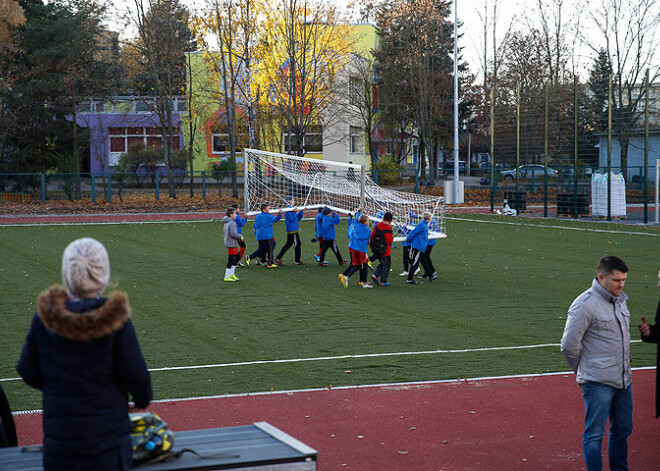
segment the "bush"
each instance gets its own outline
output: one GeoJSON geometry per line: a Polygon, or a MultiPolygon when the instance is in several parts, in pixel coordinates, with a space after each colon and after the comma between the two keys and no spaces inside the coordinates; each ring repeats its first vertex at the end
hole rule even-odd
{"type": "Polygon", "coordinates": [[[378,171],[378,184],[381,186],[394,185],[398,185],[402,183],[401,176],[401,171],[402,167],[394,162],[391,156],[384,156],[379,159],[375,166],[375,170],[378,171]]]}

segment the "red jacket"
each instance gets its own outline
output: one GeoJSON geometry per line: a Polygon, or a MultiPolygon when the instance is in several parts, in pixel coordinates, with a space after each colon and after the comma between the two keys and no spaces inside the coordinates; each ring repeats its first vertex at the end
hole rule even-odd
{"type": "Polygon", "coordinates": [[[374,227],[371,234],[370,241],[370,245],[373,240],[373,238],[376,228],[378,228],[383,231],[391,231],[385,233],[385,238],[387,245],[387,250],[383,256],[389,256],[391,253],[391,245],[393,241],[393,234],[391,225],[387,224],[383,222],[378,222],[374,227]]]}

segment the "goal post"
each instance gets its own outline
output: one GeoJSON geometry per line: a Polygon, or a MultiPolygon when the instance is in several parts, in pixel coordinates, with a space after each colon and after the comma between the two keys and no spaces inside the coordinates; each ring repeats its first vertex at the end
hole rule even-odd
{"type": "Polygon", "coordinates": [[[382,188],[367,176],[364,166],[288,155],[252,149],[244,149],[245,180],[244,185],[244,206],[248,215],[258,214],[260,205],[265,202],[271,204],[271,212],[290,211],[287,197],[292,197],[297,208],[304,210],[312,210],[327,207],[336,212],[350,215],[360,208],[374,222],[380,222],[387,211],[393,214],[392,224],[396,241],[401,241],[422,218],[425,211],[432,214],[429,238],[445,238],[445,207],[444,198],[382,188]]]}

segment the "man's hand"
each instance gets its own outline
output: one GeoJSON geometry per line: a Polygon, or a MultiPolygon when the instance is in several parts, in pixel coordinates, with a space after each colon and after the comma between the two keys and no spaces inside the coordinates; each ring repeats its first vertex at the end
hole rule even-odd
{"type": "Polygon", "coordinates": [[[645,318],[644,316],[641,317],[642,323],[638,324],[638,329],[642,337],[648,337],[650,334],[650,326],[648,322],[645,318]]]}

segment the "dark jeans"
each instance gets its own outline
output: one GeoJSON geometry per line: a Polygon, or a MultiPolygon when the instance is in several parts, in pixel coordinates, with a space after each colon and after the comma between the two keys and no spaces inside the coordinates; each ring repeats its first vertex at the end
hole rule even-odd
{"type": "Polygon", "coordinates": [[[271,244],[271,239],[267,239],[265,240],[258,240],[259,245],[257,249],[250,255],[250,259],[255,259],[259,257],[267,257],[267,264],[273,264],[273,248],[271,244]]]}
{"type": "Polygon", "coordinates": [[[380,278],[381,283],[386,283],[390,272],[391,262],[391,256],[384,256],[379,258],[379,264],[376,268],[373,275],[377,277],[375,278],[380,278]]]}
{"type": "Polygon", "coordinates": [[[322,263],[325,259],[325,255],[328,249],[332,249],[338,261],[340,262],[343,260],[338,248],[334,239],[324,239],[322,248],[319,257],[322,263]]]}
{"type": "Polygon", "coordinates": [[[276,258],[280,260],[292,245],[294,248],[295,262],[301,262],[301,243],[300,238],[298,232],[287,233],[287,241],[280,251],[276,258]]]}

